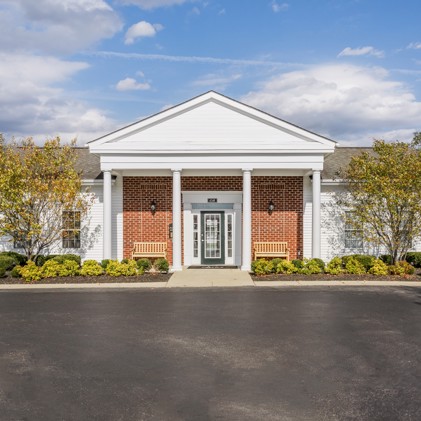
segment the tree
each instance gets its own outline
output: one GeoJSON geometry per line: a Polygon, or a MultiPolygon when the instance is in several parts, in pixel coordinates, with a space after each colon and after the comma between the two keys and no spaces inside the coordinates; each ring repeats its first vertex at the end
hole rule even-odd
{"type": "Polygon", "coordinates": [[[61,240],[63,233],[63,212],[77,210],[81,216],[85,215],[91,204],[91,195],[81,194],[81,175],[76,169],[76,161],[75,144],[74,140],[70,145],[61,145],[59,137],[46,141],[44,147],[38,147],[31,138],[18,142],[14,141],[7,143],[0,134],[0,236],[9,236],[14,242],[18,242],[28,258],[35,259],[41,252],[61,240]]]}
{"type": "Polygon", "coordinates": [[[352,218],[347,222],[360,232],[364,241],[372,245],[385,248],[392,257],[393,263],[404,258],[414,239],[421,236],[421,152],[418,148],[420,133],[415,133],[412,143],[396,142],[388,143],[382,140],[374,140],[372,153],[364,152],[352,158],[348,166],[343,170],[341,177],[347,184],[347,192],[339,198],[338,203],[351,211],[352,218]]]}

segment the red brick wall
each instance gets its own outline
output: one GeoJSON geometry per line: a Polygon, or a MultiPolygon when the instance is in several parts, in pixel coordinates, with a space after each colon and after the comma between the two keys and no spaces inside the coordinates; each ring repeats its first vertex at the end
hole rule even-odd
{"type": "Polygon", "coordinates": [[[242,191],[242,176],[220,176],[222,177],[214,176],[209,177],[203,176],[199,176],[195,177],[189,176],[183,177],[182,175],[181,181],[182,191],[242,191]]]}
{"type": "Polygon", "coordinates": [[[287,241],[290,251],[290,258],[294,259],[302,256],[303,250],[303,177],[295,177],[257,176],[252,178],[252,243],[255,241],[287,241]],[[271,199],[276,207],[271,214],[267,213],[268,205],[271,199]]]}
{"type": "MultiPolygon", "coordinates": [[[[289,245],[291,258],[296,258],[299,251],[302,257],[303,241],[303,177],[264,177],[252,177],[252,241],[287,241],[289,245]],[[270,199],[275,203],[275,210],[270,216],[266,210],[270,199]]],[[[168,227],[172,220],[172,177],[123,177],[123,233],[124,257],[130,257],[134,241],[147,241],[168,242],[168,259],[172,264],[172,242],[168,236],[168,227]],[[149,207],[153,199],[157,204],[157,212],[153,216],[149,207]]],[[[203,177],[181,176],[182,191],[242,191],[242,176],[203,177]]]]}
{"type": "Polygon", "coordinates": [[[170,262],[172,261],[172,242],[169,238],[168,233],[168,227],[172,220],[172,177],[123,177],[123,252],[125,258],[130,258],[134,242],[144,241],[167,242],[167,256],[170,262]],[[152,200],[156,200],[157,208],[155,214],[151,214],[150,207],[152,200]]]}

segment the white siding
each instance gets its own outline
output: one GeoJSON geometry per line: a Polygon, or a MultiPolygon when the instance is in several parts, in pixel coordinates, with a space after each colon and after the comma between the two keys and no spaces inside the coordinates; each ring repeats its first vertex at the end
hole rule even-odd
{"type": "Polygon", "coordinates": [[[171,150],[176,148],[180,150],[251,149],[256,149],[256,140],[258,140],[260,149],[270,149],[301,148],[312,147],[317,148],[323,145],[285,129],[257,118],[242,113],[230,107],[211,101],[192,108],[186,112],[176,114],[155,124],[147,125],[139,130],[132,133],[130,137],[118,140],[118,146],[123,147],[135,144],[142,150],[171,150]]]}
{"type": "MultiPolygon", "coordinates": [[[[82,222],[81,235],[81,249],[63,249],[60,242],[46,250],[44,254],[61,254],[70,253],[80,255],[82,260],[93,259],[98,261],[102,261],[103,251],[103,189],[102,185],[97,185],[89,187],[89,193],[94,195],[94,199],[93,204],[88,213],[82,222]]],[[[121,260],[123,256],[123,220],[122,197],[122,177],[117,177],[112,189],[112,258],[121,260]]],[[[13,250],[13,242],[8,241],[6,237],[0,238],[0,251],[6,251],[13,250]]],[[[20,252],[19,249],[14,251],[20,252]]]]}

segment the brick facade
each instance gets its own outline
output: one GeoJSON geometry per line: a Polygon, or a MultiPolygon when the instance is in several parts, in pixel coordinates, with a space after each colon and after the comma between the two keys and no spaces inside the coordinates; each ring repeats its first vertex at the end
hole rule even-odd
{"type": "Polygon", "coordinates": [[[283,177],[271,176],[257,176],[252,178],[252,243],[255,241],[287,241],[290,252],[290,259],[303,258],[303,177],[295,176],[287,176],[283,177]],[[270,215],[268,212],[268,205],[271,199],[275,206],[274,210],[270,215]]]}
{"type": "MultiPolygon", "coordinates": [[[[303,177],[297,177],[257,176],[252,178],[252,241],[287,241],[289,245],[291,258],[302,257],[303,243],[303,177]],[[275,209],[269,216],[267,209],[270,199],[275,205],[275,209]]],[[[123,235],[124,257],[130,257],[134,241],[145,241],[168,242],[168,259],[172,264],[172,242],[169,236],[169,226],[172,222],[172,177],[123,177],[123,235]],[[151,214],[150,207],[152,200],[157,202],[157,210],[155,214],[151,214]]],[[[198,176],[181,176],[181,191],[242,191],[242,176],[214,176],[210,177],[198,176]]]]}

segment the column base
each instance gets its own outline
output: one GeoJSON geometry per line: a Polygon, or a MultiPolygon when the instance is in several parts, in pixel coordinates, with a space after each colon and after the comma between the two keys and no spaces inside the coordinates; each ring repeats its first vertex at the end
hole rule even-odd
{"type": "Polygon", "coordinates": [[[251,270],[251,266],[250,264],[248,265],[242,265],[240,269],[243,271],[245,271],[250,272],[251,270]]]}
{"type": "Polygon", "coordinates": [[[171,273],[179,271],[182,271],[183,269],[183,267],[181,266],[172,266],[169,271],[171,273]]]}

